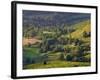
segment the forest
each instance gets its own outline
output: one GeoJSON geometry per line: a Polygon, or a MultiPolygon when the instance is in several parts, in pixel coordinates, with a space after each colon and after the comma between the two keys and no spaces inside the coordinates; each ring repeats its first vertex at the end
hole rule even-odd
{"type": "Polygon", "coordinates": [[[91,28],[90,15],[88,14],[84,14],[80,13],[76,14],[77,13],[71,13],[47,12],[28,11],[24,11],[23,14],[24,14],[23,21],[23,59],[23,69],[31,69],[52,68],[71,67],[83,67],[90,66],[91,64],[91,42],[91,28]]]}

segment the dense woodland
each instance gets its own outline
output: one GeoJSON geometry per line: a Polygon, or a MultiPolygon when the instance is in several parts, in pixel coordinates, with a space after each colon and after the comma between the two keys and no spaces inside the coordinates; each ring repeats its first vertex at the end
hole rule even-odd
{"type": "MultiPolygon", "coordinates": [[[[24,69],[45,68],[62,67],[71,67],[86,66],[90,66],[91,59],[90,46],[91,31],[90,30],[90,20],[88,19],[84,19],[84,20],[74,23],[70,25],[63,23],[59,25],[60,24],[50,25],[44,25],[37,23],[40,25],[30,24],[25,24],[23,30],[23,67],[24,69]]],[[[48,20],[50,20],[50,17],[49,17],[45,19],[48,20]]],[[[41,20],[40,18],[39,20],[41,20]]]]}

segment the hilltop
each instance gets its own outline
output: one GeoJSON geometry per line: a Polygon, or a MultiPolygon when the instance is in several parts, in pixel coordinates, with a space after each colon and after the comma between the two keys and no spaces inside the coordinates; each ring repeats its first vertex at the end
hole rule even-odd
{"type": "Polygon", "coordinates": [[[54,26],[58,26],[62,27],[63,24],[72,25],[86,20],[90,19],[90,14],[88,13],[78,13],[64,12],[56,12],[42,11],[33,11],[29,10],[31,11],[24,10],[23,13],[23,23],[24,27],[29,27],[26,25],[33,25],[37,27],[37,26],[40,27],[47,26],[51,27],[54,26]]]}

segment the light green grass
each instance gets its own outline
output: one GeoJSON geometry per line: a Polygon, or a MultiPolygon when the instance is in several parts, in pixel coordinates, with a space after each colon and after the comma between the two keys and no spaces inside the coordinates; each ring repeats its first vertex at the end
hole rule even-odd
{"type": "Polygon", "coordinates": [[[50,68],[57,68],[70,67],[79,67],[86,66],[90,66],[90,63],[88,62],[74,62],[60,61],[48,61],[47,64],[40,63],[32,64],[25,66],[24,65],[24,69],[37,69],[50,68]]]}
{"type": "Polygon", "coordinates": [[[31,48],[28,47],[25,47],[23,51],[24,55],[31,57],[31,56],[35,56],[40,54],[39,51],[39,49],[37,48],[31,47],[33,48],[29,47],[31,48]]]}
{"type": "Polygon", "coordinates": [[[91,58],[91,54],[87,54],[86,56],[83,57],[90,59],[88,58],[91,58]]]}
{"type": "Polygon", "coordinates": [[[88,32],[92,31],[91,30],[90,26],[91,28],[90,23],[89,21],[85,21],[81,23],[80,23],[74,26],[76,26],[76,32],[75,30],[72,34],[71,32],[71,37],[74,38],[82,38],[83,34],[84,31],[88,32]]]}

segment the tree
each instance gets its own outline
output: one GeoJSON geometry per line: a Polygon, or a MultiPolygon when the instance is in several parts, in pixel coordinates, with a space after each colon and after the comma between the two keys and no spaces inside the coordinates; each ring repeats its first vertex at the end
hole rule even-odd
{"type": "Polygon", "coordinates": [[[62,52],[60,55],[60,60],[65,60],[64,55],[62,52]]]}
{"type": "Polygon", "coordinates": [[[43,63],[44,65],[47,64],[48,58],[48,54],[44,54],[46,55],[43,55],[42,59],[43,57],[43,63]]]}
{"type": "Polygon", "coordinates": [[[83,37],[86,37],[86,31],[83,32],[83,37]]]}
{"type": "Polygon", "coordinates": [[[90,37],[91,36],[91,32],[88,32],[84,31],[83,33],[83,37],[90,37]]]}
{"type": "Polygon", "coordinates": [[[84,47],[82,46],[78,46],[78,57],[82,57],[84,52],[84,47]]]}
{"type": "Polygon", "coordinates": [[[75,44],[76,46],[79,45],[79,39],[75,39],[75,44]]]}
{"type": "Polygon", "coordinates": [[[67,54],[66,59],[68,61],[72,61],[73,59],[73,55],[71,54],[67,54]]]}
{"type": "Polygon", "coordinates": [[[47,61],[44,61],[43,63],[44,65],[47,64],[47,61]]]}

